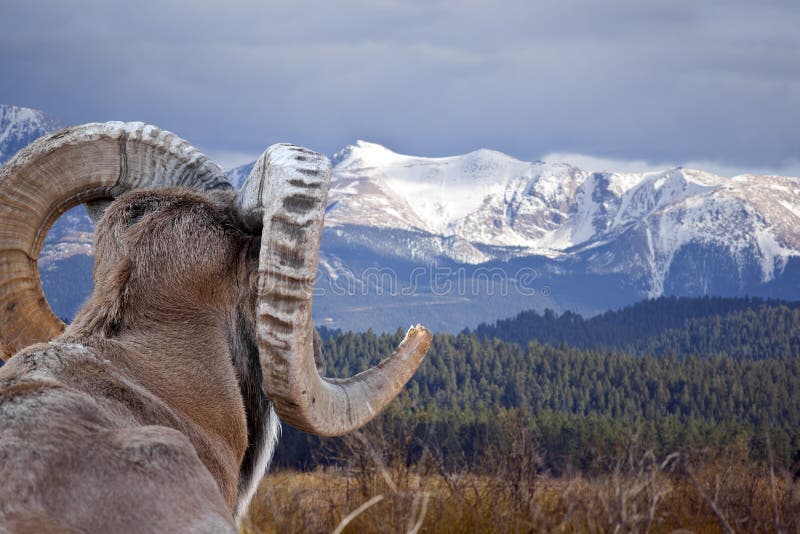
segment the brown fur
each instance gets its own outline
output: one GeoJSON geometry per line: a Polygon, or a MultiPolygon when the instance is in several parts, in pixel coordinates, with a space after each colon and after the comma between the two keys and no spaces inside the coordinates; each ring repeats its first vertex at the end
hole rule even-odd
{"type": "Polygon", "coordinates": [[[255,289],[259,236],[244,233],[231,206],[232,192],[198,193],[182,188],[128,193],[111,204],[97,227],[95,246],[94,293],[62,336],[50,343],[32,346],[13,356],[0,371],[0,531],[76,530],[81,531],[165,531],[186,530],[216,532],[233,529],[232,516],[241,484],[240,471],[248,444],[248,419],[242,389],[260,385],[260,376],[249,376],[247,359],[257,357],[248,343],[255,329],[255,289]]]}

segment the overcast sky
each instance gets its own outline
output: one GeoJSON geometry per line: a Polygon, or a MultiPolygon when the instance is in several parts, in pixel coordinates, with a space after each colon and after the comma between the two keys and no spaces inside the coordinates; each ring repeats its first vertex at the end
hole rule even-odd
{"type": "Polygon", "coordinates": [[[493,148],[523,159],[582,159],[600,167],[610,165],[642,167],[697,163],[722,172],[748,170],[800,173],[800,2],[744,2],[619,0],[486,2],[474,1],[333,1],[305,2],[162,0],[152,2],[0,0],[0,102],[39,108],[69,123],[112,120],[142,120],[175,131],[226,165],[247,161],[273,142],[291,140],[330,154],[359,138],[383,144],[399,152],[430,156],[458,154],[482,147],[493,148]]]}

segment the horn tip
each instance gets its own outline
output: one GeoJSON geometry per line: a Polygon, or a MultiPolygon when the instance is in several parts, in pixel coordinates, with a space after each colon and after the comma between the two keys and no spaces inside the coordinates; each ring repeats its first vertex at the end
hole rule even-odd
{"type": "Polygon", "coordinates": [[[414,343],[418,345],[420,352],[424,355],[429,348],[432,342],[432,335],[430,331],[421,324],[417,324],[416,326],[411,326],[407,332],[405,337],[401,343],[402,346],[408,343],[414,343]]]}

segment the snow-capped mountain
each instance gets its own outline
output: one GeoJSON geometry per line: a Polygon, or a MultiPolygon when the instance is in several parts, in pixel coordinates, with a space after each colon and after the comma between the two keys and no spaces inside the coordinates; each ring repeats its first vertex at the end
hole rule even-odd
{"type": "MultiPolygon", "coordinates": [[[[430,321],[449,324],[452,313],[463,319],[469,307],[485,308],[491,287],[515,286],[495,303],[509,315],[518,309],[549,306],[592,312],[647,297],[662,295],[742,294],[800,298],[800,201],[800,178],[746,175],[727,178],[700,170],[677,168],[647,173],[590,172],[565,164],[521,161],[496,151],[479,150],[459,157],[429,158],[402,155],[376,144],[359,141],[333,156],[334,172],[321,254],[322,280],[350,280],[349,302],[358,302],[366,294],[384,292],[403,282],[386,276],[388,272],[423,270],[414,280],[418,295],[429,295],[430,321]],[[518,273],[534,267],[539,291],[534,298],[519,298],[518,273]],[[462,291],[437,293],[431,266],[447,266],[449,281],[462,286],[462,291]],[[465,290],[477,277],[487,285],[483,293],[465,290]]],[[[394,294],[357,306],[340,303],[358,318],[329,317],[329,323],[351,327],[359,321],[376,322],[374,311],[392,307],[422,309],[419,299],[405,302],[403,295],[394,294]]],[[[240,183],[248,174],[250,165],[230,172],[231,179],[240,183]]],[[[329,291],[327,300],[336,300],[337,291],[329,291]]]]}
{"type": "Polygon", "coordinates": [[[40,111],[29,108],[0,104],[0,164],[4,163],[20,149],[26,146],[36,138],[61,128],[63,124],[58,120],[40,111]]]}
{"type": "MultiPolygon", "coordinates": [[[[523,162],[494,151],[480,150],[459,157],[423,158],[399,155],[381,146],[360,141],[336,154],[335,178],[326,224],[331,228],[353,225],[409,230],[463,243],[462,248],[446,255],[455,260],[473,264],[513,256],[541,256],[558,260],[585,258],[592,273],[625,272],[642,279],[648,295],[661,295],[676,255],[687,246],[715,247],[734,260],[741,278],[755,260],[762,283],[780,275],[789,258],[800,254],[800,178],[744,175],[729,179],[702,171],[679,168],[649,173],[591,173],[568,165],[539,162],[523,162]],[[462,253],[472,245],[475,255],[462,253]],[[624,246],[608,247],[615,242],[624,246]]],[[[427,256],[438,257],[448,247],[438,246],[427,256]]]]}
{"type": "MultiPolygon", "coordinates": [[[[410,320],[423,322],[434,328],[454,330],[533,308],[574,309],[588,314],[658,295],[751,295],[800,299],[800,178],[746,175],[727,178],[698,170],[677,168],[648,173],[589,172],[566,164],[521,161],[499,152],[482,149],[460,156],[431,158],[402,155],[376,144],[359,141],[333,155],[333,180],[326,217],[315,306],[316,322],[346,329],[391,329],[410,320]]],[[[56,281],[65,270],[88,279],[74,285],[85,292],[90,285],[91,225],[80,207],[60,219],[49,234],[40,262],[45,289],[58,315],[69,316],[81,300],[56,281]]],[[[11,155],[8,151],[60,125],[40,112],[0,105],[0,164],[11,155]]],[[[227,172],[232,184],[240,186],[253,167],[251,163],[227,172]]]]}
{"type": "Polygon", "coordinates": [[[444,236],[455,236],[475,244],[536,248],[544,235],[558,227],[563,220],[577,188],[588,173],[567,165],[524,162],[492,150],[478,150],[462,156],[442,158],[421,158],[397,154],[379,145],[359,141],[334,155],[336,180],[331,196],[335,206],[328,213],[329,225],[350,224],[372,214],[368,224],[372,226],[413,229],[444,236]]]}

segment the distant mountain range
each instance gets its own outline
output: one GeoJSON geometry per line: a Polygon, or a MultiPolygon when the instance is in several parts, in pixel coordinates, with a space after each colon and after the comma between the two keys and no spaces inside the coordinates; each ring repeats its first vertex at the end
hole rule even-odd
{"type": "MultiPolygon", "coordinates": [[[[660,295],[696,296],[703,295],[800,298],[800,178],[748,174],[730,178],[682,167],[649,173],[590,172],[562,163],[524,162],[493,150],[480,150],[456,157],[428,158],[400,155],[380,145],[359,141],[333,155],[334,177],[327,213],[315,304],[316,322],[335,328],[390,330],[418,321],[437,329],[451,331],[513,315],[524,309],[571,309],[588,315],[660,295]]],[[[52,229],[40,262],[46,292],[58,314],[71,315],[80,300],[72,286],[86,291],[86,283],[66,284],[55,282],[68,270],[71,277],[89,266],[91,226],[81,210],[73,210],[52,229]]],[[[21,146],[59,125],[39,111],[0,105],[0,164],[21,146]]],[[[252,164],[227,171],[232,182],[238,186],[248,174],[252,164]]]]}

